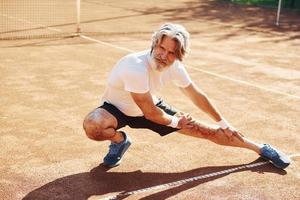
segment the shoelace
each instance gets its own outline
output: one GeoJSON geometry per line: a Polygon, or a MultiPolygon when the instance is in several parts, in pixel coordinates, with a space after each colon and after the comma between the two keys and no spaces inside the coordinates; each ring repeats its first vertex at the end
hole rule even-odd
{"type": "Polygon", "coordinates": [[[114,143],[111,143],[109,147],[109,154],[113,155],[116,154],[117,154],[117,153],[119,149],[119,148],[118,144],[114,143]]]}
{"type": "Polygon", "coordinates": [[[272,148],[268,146],[267,150],[268,149],[269,150],[268,153],[271,158],[278,156],[277,155],[277,154],[272,148]]]}

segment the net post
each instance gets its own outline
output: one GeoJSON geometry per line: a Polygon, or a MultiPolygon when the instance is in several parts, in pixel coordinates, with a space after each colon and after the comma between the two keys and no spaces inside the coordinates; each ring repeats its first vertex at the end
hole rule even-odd
{"type": "Polygon", "coordinates": [[[276,26],[279,26],[280,13],[281,9],[281,5],[282,1],[280,0],[278,2],[277,16],[276,21],[276,26]]]}
{"type": "Polygon", "coordinates": [[[77,13],[76,11],[77,17],[77,23],[76,34],[80,34],[81,31],[80,26],[80,17],[81,13],[80,15],[81,5],[81,0],[76,0],[76,5],[77,13]]]}

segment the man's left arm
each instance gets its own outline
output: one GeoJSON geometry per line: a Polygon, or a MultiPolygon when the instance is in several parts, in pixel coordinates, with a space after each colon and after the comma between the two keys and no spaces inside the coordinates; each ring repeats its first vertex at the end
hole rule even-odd
{"type": "Polygon", "coordinates": [[[226,135],[230,138],[230,137],[235,136],[239,138],[239,139],[243,141],[242,136],[240,133],[228,124],[228,122],[222,117],[220,113],[217,109],[211,102],[205,93],[198,88],[193,82],[186,87],[181,89],[184,94],[199,108],[206,113],[213,119],[217,122],[224,131],[226,135]]]}
{"type": "Polygon", "coordinates": [[[221,115],[214,105],[213,105],[204,92],[199,89],[193,82],[186,87],[181,89],[184,94],[199,108],[206,113],[213,119],[217,122],[221,121],[222,120],[222,116],[221,115]]]}

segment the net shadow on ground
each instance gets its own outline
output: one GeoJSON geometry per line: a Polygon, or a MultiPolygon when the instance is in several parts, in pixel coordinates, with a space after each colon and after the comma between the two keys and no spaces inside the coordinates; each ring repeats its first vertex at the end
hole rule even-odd
{"type": "MultiPolygon", "coordinates": [[[[218,172],[238,167],[242,167],[246,164],[241,165],[225,166],[213,166],[200,168],[178,173],[160,173],[136,171],[130,172],[109,172],[109,169],[101,165],[93,169],[89,172],[81,173],[68,176],[57,179],[42,186],[27,194],[22,200],[40,200],[45,199],[68,200],[85,200],[92,196],[100,196],[115,192],[119,192],[118,199],[123,199],[129,196],[127,195],[121,195],[124,193],[162,184],[168,183],[210,173],[218,172]]],[[[281,175],[286,175],[286,171],[275,168],[271,164],[267,164],[248,169],[243,169],[226,174],[217,175],[206,179],[202,179],[172,188],[157,192],[154,193],[142,198],[144,200],[165,199],[172,196],[201,184],[215,180],[231,174],[246,171],[256,172],[261,174],[266,173],[273,173],[281,175]]],[[[248,164],[257,163],[263,161],[260,158],[248,164]]]]}

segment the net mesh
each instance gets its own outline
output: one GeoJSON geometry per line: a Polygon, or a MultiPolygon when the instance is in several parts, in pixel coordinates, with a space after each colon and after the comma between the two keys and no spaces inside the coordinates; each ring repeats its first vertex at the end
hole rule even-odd
{"type": "Polygon", "coordinates": [[[70,36],[76,32],[77,19],[76,6],[76,0],[0,0],[0,40],[23,39],[33,38],[56,37],[70,36]]]}

